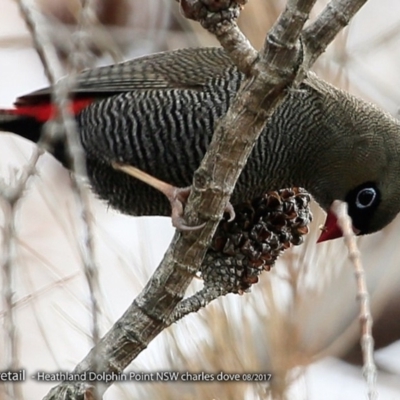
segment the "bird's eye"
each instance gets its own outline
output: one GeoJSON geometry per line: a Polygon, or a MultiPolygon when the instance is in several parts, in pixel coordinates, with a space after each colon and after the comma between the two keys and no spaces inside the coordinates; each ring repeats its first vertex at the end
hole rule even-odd
{"type": "Polygon", "coordinates": [[[373,188],[363,188],[357,193],[356,200],[356,206],[360,209],[362,209],[370,207],[374,202],[377,196],[377,191],[373,188]]]}

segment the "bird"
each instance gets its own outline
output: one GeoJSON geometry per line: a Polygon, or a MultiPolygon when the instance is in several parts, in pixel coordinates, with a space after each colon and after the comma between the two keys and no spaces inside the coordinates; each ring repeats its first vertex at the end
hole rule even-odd
{"type": "MultiPolygon", "coordinates": [[[[137,216],[148,215],[169,216],[175,206],[175,224],[182,223],[182,210],[193,176],[207,149],[217,122],[227,111],[245,78],[222,48],[188,48],[153,54],[116,64],[85,70],[78,75],[71,93],[72,103],[71,110],[75,116],[79,137],[84,151],[88,178],[93,191],[115,209],[125,214],[137,216]]],[[[392,221],[400,210],[400,123],[389,114],[369,103],[333,86],[309,71],[304,79],[297,87],[287,87],[286,97],[267,122],[238,180],[230,200],[233,205],[256,198],[266,192],[288,187],[304,187],[327,213],[327,220],[320,241],[343,236],[331,208],[334,200],[346,201],[355,234],[362,235],[379,231],[392,221]]],[[[56,112],[50,101],[51,88],[45,88],[17,98],[13,109],[0,110],[0,130],[12,133],[39,144],[43,126],[56,112]]],[[[65,167],[70,167],[70,159],[63,139],[56,139],[50,151],[65,167]]]]}

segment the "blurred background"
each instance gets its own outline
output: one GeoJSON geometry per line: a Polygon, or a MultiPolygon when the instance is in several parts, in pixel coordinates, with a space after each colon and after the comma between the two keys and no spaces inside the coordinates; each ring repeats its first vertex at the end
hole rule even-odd
{"type": "MultiPolygon", "coordinates": [[[[242,296],[229,295],[214,302],[205,309],[184,319],[159,335],[127,370],[137,372],[173,370],[197,372],[261,372],[274,374],[271,383],[121,383],[106,391],[104,399],[261,399],[354,400],[366,398],[367,388],[362,376],[359,336],[358,307],[353,269],[347,258],[347,250],[342,240],[315,245],[319,227],[324,221],[323,212],[314,204],[314,222],[305,244],[286,253],[270,272],[265,272],[251,292],[242,296]]],[[[29,400],[43,397],[54,384],[37,382],[29,376],[38,371],[71,371],[91,348],[90,296],[79,253],[82,225],[73,193],[69,174],[51,156],[45,155],[39,160],[37,176],[31,179],[15,214],[15,245],[12,252],[13,295],[19,366],[27,369],[27,381],[17,386],[20,397],[29,400]]],[[[397,0],[370,0],[315,65],[314,70],[328,81],[378,105],[397,117],[400,103],[400,4],[397,0]]],[[[169,218],[136,218],[121,216],[93,197],[90,201],[94,217],[96,261],[99,269],[101,300],[100,329],[102,336],[122,314],[142,288],[160,261],[173,235],[169,218]]],[[[100,65],[158,51],[186,47],[219,45],[216,41],[197,24],[184,20],[173,0],[95,0],[90,26],[82,38],[91,51],[86,64],[100,65]]],[[[379,369],[378,388],[381,399],[400,399],[400,222],[399,218],[384,231],[358,240],[367,276],[375,321],[376,359],[379,369]]],[[[0,0],[0,107],[10,107],[16,97],[47,85],[47,80],[29,34],[13,0],[0,0]]],[[[46,17],[43,27],[65,68],[59,75],[68,72],[68,59],[81,6],[80,0],[37,0],[34,7],[46,17]]],[[[240,18],[240,26],[256,48],[260,48],[267,31],[285,5],[281,0],[250,0],[240,18]]],[[[0,136],[0,182],[2,187],[14,185],[33,150],[32,144],[3,132],[0,136]]],[[[0,336],[0,370],[6,369],[10,346],[6,335],[3,273],[0,336]]],[[[0,200],[0,227],[4,226],[4,217],[8,211],[6,204],[0,200]]],[[[0,385],[0,399],[9,399],[4,385],[0,385]]],[[[318,1],[314,16],[322,9],[326,2],[318,1]]],[[[201,287],[201,282],[193,282],[190,293],[201,287]]],[[[1,255],[5,256],[3,236],[1,239],[1,255]]]]}

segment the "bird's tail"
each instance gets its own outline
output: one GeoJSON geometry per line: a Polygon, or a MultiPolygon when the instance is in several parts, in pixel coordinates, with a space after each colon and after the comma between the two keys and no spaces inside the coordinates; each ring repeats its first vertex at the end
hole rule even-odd
{"type": "Polygon", "coordinates": [[[40,139],[43,123],[33,116],[21,114],[18,109],[12,109],[8,110],[0,110],[0,131],[16,133],[15,134],[29,140],[34,143],[38,143],[40,139]]]}
{"type": "MultiPolygon", "coordinates": [[[[5,110],[0,110],[0,131],[11,132],[34,143],[40,143],[42,129],[44,124],[56,115],[56,111],[54,106],[49,100],[47,90],[44,97],[37,98],[37,94],[33,94],[18,98],[15,104],[16,108],[5,110]]],[[[66,167],[69,168],[70,162],[70,158],[66,149],[65,143],[63,139],[57,138],[47,149],[50,153],[66,167]]],[[[74,100],[71,105],[71,111],[74,115],[78,115],[80,111],[92,103],[95,99],[91,97],[82,97],[74,100]]]]}
{"type": "MultiPolygon", "coordinates": [[[[23,108],[15,108],[17,109],[0,110],[0,132],[11,132],[36,144],[38,144],[41,138],[42,129],[47,119],[39,117],[32,112],[32,108],[29,108],[27,113],[23,108]]],[[[70,159],[63,139],[56,139],[48,146],[46,146],[46,150],[49,152],[68,169],[70,165],[70,159]]]]}

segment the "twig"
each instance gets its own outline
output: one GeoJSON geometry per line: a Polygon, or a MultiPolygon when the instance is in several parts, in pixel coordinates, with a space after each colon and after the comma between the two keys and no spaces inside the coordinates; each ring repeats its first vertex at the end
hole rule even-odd
{"type": "Polygon", "coordinates": [[[306,68],[310,68],[311,66],[316,60],[325,50],[339,32],[346,26],[347,26],[352,18],[367,1],[368,0],[356,0],[352,1],[346,0],[331,0],[329,3],[314,22],[304,30],[303,39],[305,45],[309,52],[306,62],[307,62],[306,68]]]}
{"type": "Polygon", "coordinates": [[[222,288],[218,288],[214,286],[215,287],[205,287],[193,295],[187,298],[182,300],[177,306],[166,322],[166,327],[178,321],[187,315],[191,313],[196,312],[205,307],[212,301],[218,298],[226,295],[230,293],[230,292],[222,288]]]}
{"type": "MultiPolygon", "coordinates": [[[[15,216],[19,203],[22,198],[28,182],[33,175],[37,174],[36,166],[43,152],[40,148],[34,149],[30,160],[24,168],[20,177],[12,187],[7,187],[3,183],[0,188],[0,194],[2,198],[2,207],[4,216],[3,237],[3,254],[1,264],[1,268],[4,279],[2,293],[2,298],[5,310],[5,320],[6,336],[4,349],[8,350],[7,370],[18,370],[18,337],[15,322],[14,310],[15,304],[13,300],[13,270],[15,251],[16,230],[15,223],[15,216]]],[[[21,386],[6,382],[5,389],[9,398],[22,399],[22,393],[21,386]]]]}
{"type": "MultiPolygon", "coordinates": [[[[66,141],[69,151],[72,156],[72,162],[73,170],[80,176],[86,176],[86,169],[83,152],[77,134],[75,121],[70,111],[69,93],[77,73],[81,66],[83,58],[76,60],[71,57],[72,68],[67,78],[56,85],[57,71],[62,69],[55,49],[48,37],[40,27],[40,13],[34,14],[34,5],[28,0],[17,0],[21,13],[29,29],[37,51],[44,67],[46,75],[53,87],[52,96],[52,101],[55,106],[66,135],[66,141]]],[[[97,269],[95,262],[92,227],[92,219],[89,202],[88,189],[78,177],[73,176],[73,186],[78,208],[83,224],[83,247],[79,246],[86,278],[88,283],[92,308],[92,337],[95,345],[99,338],[98,325],[98,316],[99,310],[98,303],[100,296],[97,269]]],[[[90,14],[90,2],[85,2],[88,9],[82,13],[81,28],[85,28],[85,17],[86,13],[90,14]]],[[[80,55],[88,53],[82,48],[78,48],[80,55]]]]}
{"type": "Polygon", "coordinates": [[[200,22],[203,27],[216,37],[235,63],[238,68],[246,75],[251,74],[251,68],[258,56],[258,53],[252,46],[248,40],[238,27],[235,21],[238,17],[241,9],[248,0],[220,0],[216,1],[212,0],[201,1],[195,0],[175,0],[179,2],[182,14],[187,18],[200,22]]]}
{"type": "MultiPolygon", "coordinates": [[[[95,254],[92,227],[92,216],[90,209],[88,188],[78,179],[74,176],[73,183],[77,196],[77,200],[83,224],[83,242],[85,248],[81,250],[81,254],[83,261],[84,271],[89,288],[92,320],[92,339],[94,344],[98,343],[99,337],[98,318],[99,314],[99,300],[101,296],[99,285],[98,269],[95,263],[95,254]]],[[[94,0],[81,0],[82,8],[78,24],[78,32],[79,34],[74,42],[76,52],[71,53],[69,60],[73,71],[68,76],[70,84],[65,86],[65,98],[68,99],[69,93],[74,83],[77,73],[91,61],[92,52],[88,51],[89,45],[81,36],[87,32],[94,18],[95,12],[94,0]]],[[[81,176],[86,177],[86,169],[85,156],[78,135],[75,122],[67,108],[63,108],[65,122],[68,118],[74,121],[73,131],[67,133],[67,138],[69,150],[73,157],[73,171],[81,176]]]]}
{"type": "MultiPolygon", "coordinates": [[[[10,350],[7,355],[10,359],[6,361],[8,370],[18,370],[18,338],[14,313],[15,303],[13,299],[13,269],[14,265],[16,233],[15,216],[20,202],[29,180],[37,173],[36,166],[44,151],[36,147],[33,152],[29,161],[22,171],[21,175],[15,183],[10,188],[3,184],[0,186],[0,195],[3,204],[2,207],[4,216],[3,237],[3,254],[1,264],[1,269],[4,279],[2,293],[2,298],[5,310],[5,321],[6,335],[4,348],[10,350]]],[[[22,389],[20,385],[16,385],[11,382],[5,382],[5,389],[10,398],[17,399],[22,399],[22,389]]]]}
{"type": "MultiPolygon", "coordinates": [[[[2,297],[2,301],[4,308],[4,324],[6,333],[4,346],[5,354],[6,369],[12,371],[18,369],[18,337],[15,322],[15,315],[14,310],[15,306],[13,288],[13,270],[15,251],[15,216],[17,200],[14,202],[6,202],[2,207],[4,216],[3,239],[3,255],[1,265],[1,269],[3,277],[2,297]]],[[[5,392],[9,398],[22,399],[22,394],[21,387],[10,382],[5,382],[5,392]]]]}
{"type": "Polygon", "coordinates": [[[347,211],[347,203],[336,200],[332,206],[332,210],[337,217],[339,226],[342,230],[345,242],[349,252],[349,258],[353,264],[355,271],[355,275],[357,286],[357,296],[360,304],[360,312],[359,316],[361,331],[361,345],[363,357],[363,373],[368,385],[368,396],[370,400],[373,400],[377,398],[376,384],[377,372],[376,366],[374,360],[374,342],[372,334],[372,328],[373,322],[364,270],[352,227],[352,223],[347,211]]]}

